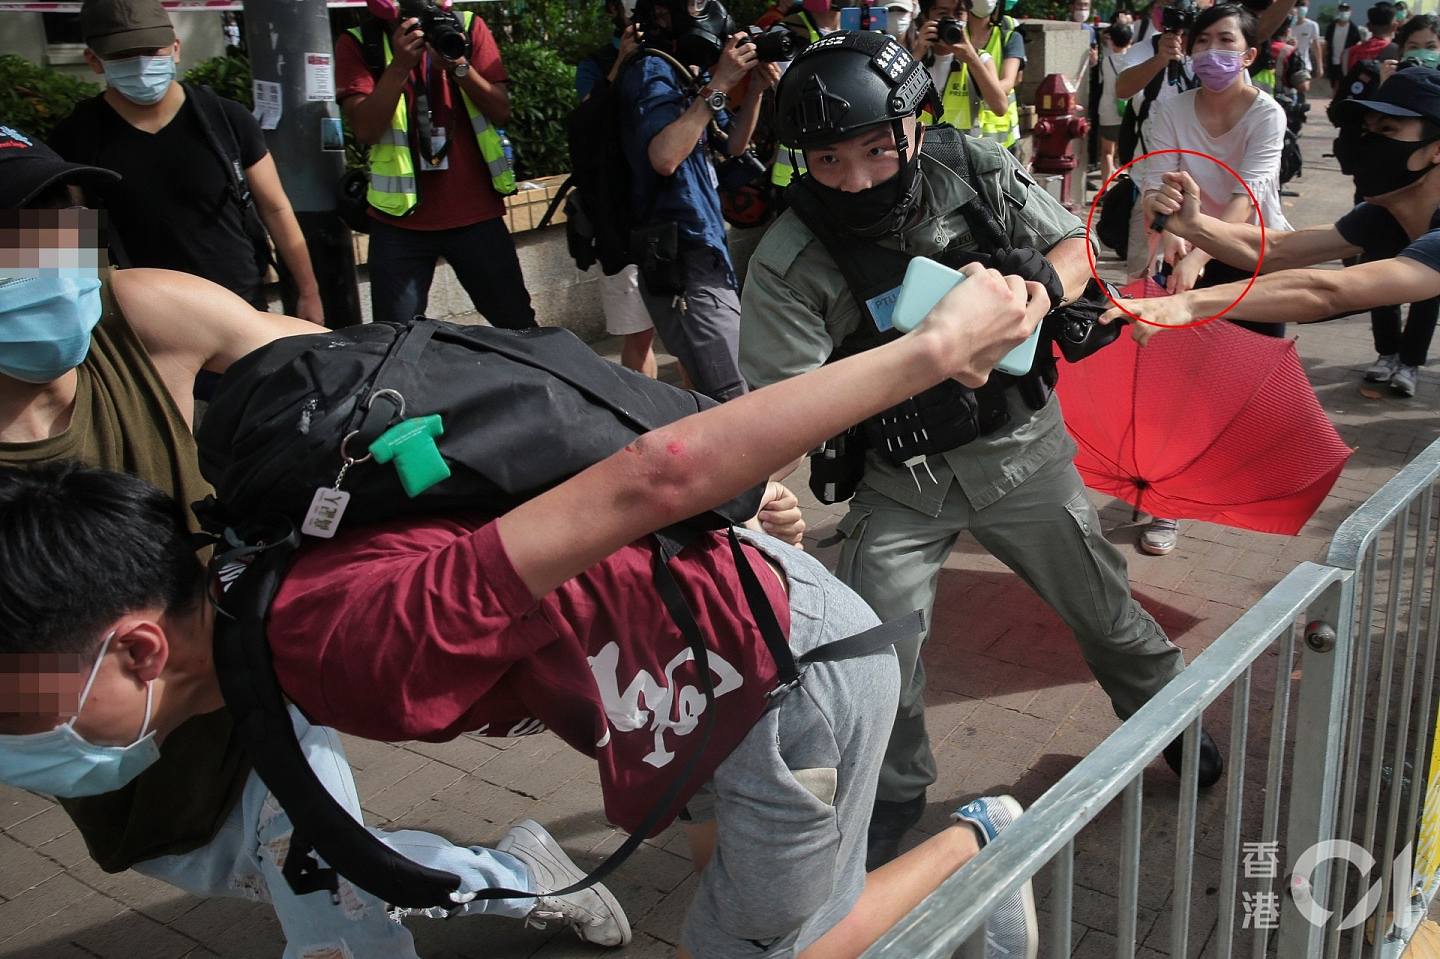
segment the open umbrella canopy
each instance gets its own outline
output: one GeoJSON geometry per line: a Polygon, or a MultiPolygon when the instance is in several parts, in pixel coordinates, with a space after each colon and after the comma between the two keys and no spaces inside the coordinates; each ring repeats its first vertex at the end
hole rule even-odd
{"type": "Polygon", "coordinates": [[[1127,335],[1093,356],[1063,369],[1058,388],[1065,420],[1080,449],[1075,462],[1087,485],[1158,516],[1195,519],[1265,532],[1296,534],[1323,501],[1350,454],[1317,400],[1291,340],[1261,336],[1223,321],[1159,333],[1143,348],[1127,335]]]}

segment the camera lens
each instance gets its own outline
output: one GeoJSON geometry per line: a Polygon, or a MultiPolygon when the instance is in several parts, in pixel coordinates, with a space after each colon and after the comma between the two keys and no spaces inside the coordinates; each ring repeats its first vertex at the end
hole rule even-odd
{"type": "Polygon", "coordinates": [[[964,36],[964,27],[959,21],[947,18],[940,20],[937,24],[938,37],[941,42],[952,45],[960,43],[964,36]]]}

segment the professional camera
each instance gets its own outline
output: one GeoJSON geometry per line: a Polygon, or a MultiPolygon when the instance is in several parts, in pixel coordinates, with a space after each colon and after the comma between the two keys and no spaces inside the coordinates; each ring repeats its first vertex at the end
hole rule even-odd
{"type": "Polygon", "coordinates": [[[1176,0],[1173,4],[1162,9],[1162,31],[1169,33],[1179,33],[1189,31],[1193,26],[1199,14],[1199,9],[1195,0],[1176,0]]]}
{"type": "Polygon", "coordinates": [[[790,61],[801,49],[801,44],[795,34],[783,27],[777,27],[768,31],[751,35],[748,42],[754,43],[757,59],[762,62],[790,61]]]}
{"type": "Polygon", "coordinates": [[[423,33],[428,44],[440,55],[452,61],[468,58],[471,52],[471,41],[456,13],[449,9],[441,7],[435,0],[400,0],[399,11],[401,20],[412,18],[418,19],[418,27],[423,33]]]}
{"type": "Polygon", "coordinates": [[[937,22],[938,39],[941,43],[952,45],[962,42],[965,34],[965,25],[961,21],[951,18],[944,18],[937,22]]]}

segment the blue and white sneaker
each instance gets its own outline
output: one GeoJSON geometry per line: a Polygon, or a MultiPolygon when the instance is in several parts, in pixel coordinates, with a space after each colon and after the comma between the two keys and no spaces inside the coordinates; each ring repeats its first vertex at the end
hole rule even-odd
{"type": "MultiPolygon", "coordinates": [[[[986,959],[1036,959],[1038,951],[1038,925],[1032,884],[1028,879],[1020,889],[1000,902],[985,922],[986,959]]],[[[976,830],[982,846],[987,845],[1023,814],[1023,808],[1015,798],[1007,796],[977,798],[959,808],[953,815],[954,819],[971,824],[976,830]]]]}

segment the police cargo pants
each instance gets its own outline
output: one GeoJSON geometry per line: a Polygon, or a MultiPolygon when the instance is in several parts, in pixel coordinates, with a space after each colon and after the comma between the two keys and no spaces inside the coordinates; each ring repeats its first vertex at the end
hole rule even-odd
{"type": "Polygon", "coordinates": [[[1183,656],[1151,616],[1131,596],[1125,559],[1103,536],[1097,514],[1067,451],[1053,458],[1022,483],[985,509],[973,509],[958,482],[951,480],[940,515],[934,517],[894,501],[862,483],[839,527],[844,538],[837,574],[887,622],[918,608],[925,612],[927,632],[898,646],[902,685],[897,715],[880,777],[877,800],[904,801],[920,795],[936,778],[936,765],[925,728],[924,669],[919,653],[930,629],[963,630],[964,622],[932,621],[939,571],[961,532],[968,530],[985,549],[1019,575],[1054,609],[1073,632],[1086,661],[1121,718],[1128,717],[1184,668],[1183,656]]]}

